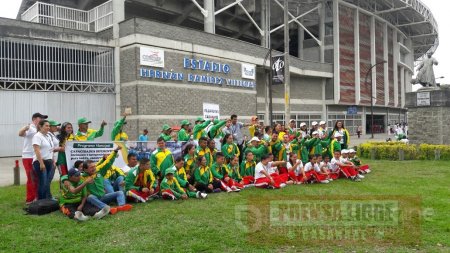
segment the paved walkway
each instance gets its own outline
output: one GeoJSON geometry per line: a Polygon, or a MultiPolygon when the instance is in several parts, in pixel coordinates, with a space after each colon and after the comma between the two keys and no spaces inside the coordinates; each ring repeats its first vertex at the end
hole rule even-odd
{"type": "MultiPolygon", "coordinates": [[[[7,158],[0,158],[0,186],[7,186],[13,184],[14,180],[13,168],[15,164],[15,160],[19,160],[20,174],[20,184],[26,184],[26,177],[24,169],[22,164],[21,157],[9,157],[7,158]]],[[[358,140],[357,136],[350,136],[350,147],[356,146],[364,142],[369,141],[385,141],[389,136],[386,134],[376,134],[374,139],[370,139],[371,135],[363,135],[358,140]]],[[[54,180],[59,180],[59,175],[57,171],[55,174],[54,180]]],[[[392,135],[390,136],[392,139],[392,135]]]]}

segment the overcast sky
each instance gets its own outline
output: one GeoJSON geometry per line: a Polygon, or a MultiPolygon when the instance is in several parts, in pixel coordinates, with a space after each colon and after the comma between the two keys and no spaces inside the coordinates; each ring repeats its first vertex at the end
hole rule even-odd
{"type": "MultiPolygon", "coordinates": [[[[450,1],[438,0],[422,0],[422,2],[428,6],[431,10],[438,24],[439,28],[439,35],[440,45],[435,52],[434,57],[439,61],[439,65],[435,67],[435,74],[436,78],[443,76],[446,78],[438,80],[436,81],[447,84],[450,84],[450,29],[445,26],[450,24],[450,1]]],[[[0,17],[15,18],[17,14],[21,1],[22,0],[2,0],[0,11],[0,17]]],[[[420,88],[420,85],[416,85],[415,89],[420,88]]]]}

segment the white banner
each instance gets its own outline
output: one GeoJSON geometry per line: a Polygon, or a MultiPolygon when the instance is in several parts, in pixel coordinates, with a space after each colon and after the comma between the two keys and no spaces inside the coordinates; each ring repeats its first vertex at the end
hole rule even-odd
{"type": "Polygon", "coordinates": [[[204,119],[210,119],[214,118],[215,119],[219,119],[220,115],[220,109],[218,104],[203,103],[203,115],[204,119]]]}
{"type": "Polygon", "coordinates": [[[144,47],[140,47],[140,65],[151,66],[155,67],[164,68],[164,50],[154,48],[144,47]]]}
{"type": "Polygon", "coordinates": [[[256,65],[251,64],[247,64],[243,63],[241,65],[241,77],[247,79],[255,80],[256,78],[256,65]]]}
{"type": "Polygon", "coordinates": [[[97,163],[103,156],[108,155],[114,150],[117,145],[121,145],[122,149],[118,152],[118,156],[115,160],[114,165],[120,168],[122,168],[127,164],[126,159],[128,154],[128,150],[125,146],[123,142],[66,142],[65,150],[67,165],[69,169],[74,167],[74,163],[78,160],[82,161],[91,160],[97,163]]]}

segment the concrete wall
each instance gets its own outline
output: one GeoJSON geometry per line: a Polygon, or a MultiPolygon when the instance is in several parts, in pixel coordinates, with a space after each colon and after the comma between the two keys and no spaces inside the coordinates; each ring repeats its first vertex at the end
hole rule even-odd
{"type": "Polygon", "coordinates": [[[450,122],[450,89],[443,89],[441,90],[423,90],[416,92],[411,92],[406,94],[406,107],[408,107],[408,137],[411,143],[418,144],[424,143],[433,144],[441,144],[450,145],[450,129],[448,126],[448,122],[450,122]],[[430,106],[417,106],[417,93],[430,93],[430,106]]]}

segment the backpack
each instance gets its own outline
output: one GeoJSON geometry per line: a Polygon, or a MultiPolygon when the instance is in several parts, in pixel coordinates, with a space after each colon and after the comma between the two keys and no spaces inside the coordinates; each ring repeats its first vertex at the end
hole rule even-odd
{"type": "Polygon", "coordinates": [[[41,215],[50,213],[59,210],[59,205],[57,201],[56,200],[48,199],[41,199],[36,201],[35,201],[28,206],[28,207],[23,209],[28,213],[26,214],[37,215],[41,215]]]}

